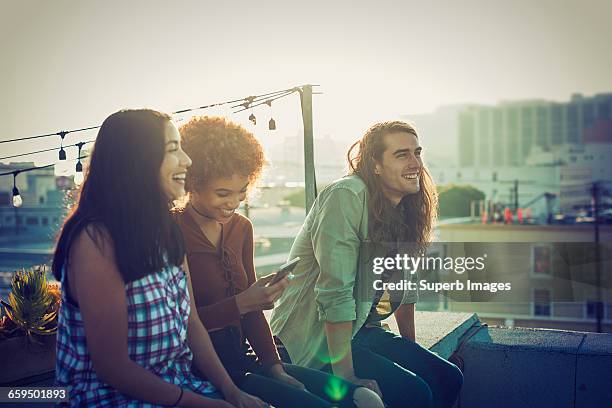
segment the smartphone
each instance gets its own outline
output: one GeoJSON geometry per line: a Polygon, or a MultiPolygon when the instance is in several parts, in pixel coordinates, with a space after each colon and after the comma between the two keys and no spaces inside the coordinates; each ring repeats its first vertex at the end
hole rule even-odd
{"type": "Polygon", "coordinates": [[[269,282],[267,286],[273,285],[277,283],[287,276],[295,267],[300,260],[300,256],[295,258],[280,266],[280,267],[273,279],[269,282]]]}

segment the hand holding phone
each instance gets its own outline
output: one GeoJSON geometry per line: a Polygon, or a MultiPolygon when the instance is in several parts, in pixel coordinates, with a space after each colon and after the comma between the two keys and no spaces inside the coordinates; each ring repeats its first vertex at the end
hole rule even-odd
{"type": "Polygon", "coordinates": [[[298,257],[281,266],[276,274],[270,274],[259,279],[244,291],[236,295],[236,304],[241,315],[254,311],[267,310],[272,309],[275,303],[280,297],[289,283],[282,280],[292,271],[299,261],[298,257]]]}
{"type": "Polygon", "coordinates": [[[267,286],[271,286],[277,283],[291,273],[297,264],[300,260],[300,257],[296,257],[281,266],[276,274],[273,279],[269,282],[267,286]]]}

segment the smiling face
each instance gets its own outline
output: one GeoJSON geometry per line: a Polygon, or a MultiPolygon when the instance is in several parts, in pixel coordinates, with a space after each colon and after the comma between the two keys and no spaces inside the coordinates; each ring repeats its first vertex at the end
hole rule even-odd
{"type": "Polygon", "coordinates": [[[185,195],[185,177],[187,168],[191,166],[191,160],[187,154],[182,150],[180,140],[179,132],[172,122],[167,121],[164,135],[165,139],[165,153],[164,158],[160,167],[160,182],[162,191],[169,201],[173,201],[185,195]]]}
{"type": "Polygon", "coordinates": [[[417,137],[413,134],[405,132],[388,133],[384,137],[384,142],[386,147],[381,160],[376,162],[375,167],[375,172],[379,177],[384,195],[396,206],[405,195],[418,193],[420,189],[420,183],[419,179],[423,166],[421,155],[422,148],[420,146],[417,137]]]}
{"type": "Polygon", "coordinates": [[[194,205],[198,212],[221,223],[225,223],[229,221],[239,206],[241,202],[245,200],[249,183],[248,176],[233,173],[232,177],[224,177],[218,178],[207,183],[196,191],[191,193],[190,202],[194,205]]]}

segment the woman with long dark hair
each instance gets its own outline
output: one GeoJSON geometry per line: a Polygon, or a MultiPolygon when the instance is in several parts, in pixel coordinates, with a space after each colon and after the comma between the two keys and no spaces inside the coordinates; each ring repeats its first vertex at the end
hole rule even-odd
{"type": "Polygon", "coordinates": [[[62,283],[62,303],[58,323],[56,376],[57,384],[68,389],[71,406],[118,406],[253,407],[266,406],[261,401],[239,390],[231,380],[215,353],[206,330],[196,314],[182,236],[169,213],[169,204],[184,194],[185,174],[192,161],[182,150],[178,131],[167,115],[151,110],[122,110],[109,116],[100,128],[91,157],[90,165],[76,205],[66,220],[59,236],[53,262],[53,273],[62,283]],[[203,381],[191,374],[192,361],[211,381],[203,381]]]}

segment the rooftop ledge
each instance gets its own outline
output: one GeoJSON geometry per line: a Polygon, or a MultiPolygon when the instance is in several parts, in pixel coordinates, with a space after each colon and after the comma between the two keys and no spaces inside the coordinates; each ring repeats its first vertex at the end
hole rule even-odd
{"type": "MultiPolygon", "coordinates": [[[[612,384],[609,377],[612,366],[612,334],[603,334],[544,329],[489,327],[480,323],[476,313],[416,312],[417,342],[460,366],[464,374],[464,384],[456,407],[489,407],[493,405],[497,408],[524,407],[553,407],[557,408],[582,407],[612,407],[612,384]]],[[[397,331],[394,320],[389,318],[390,329],[397,331]]]]}
{"type": "MultiPolygon", "coordinates": [[[[475,313],[427,312],[418,311],[415,315],[418,343],[443,357],[452,361],[463,370],[465,381],[455,408],[496,406],[496,408],[535,407],[567,408],[572,407],[612,407],[612,388],[609,375],[612,370],[612,334],[602,334],[543,329],[488,327],[482,324],[475,313]]],[[[53,384],[53,370],[13,385],[48,386],[53,384]]],[[[390,317],[386,322],[393,331],[398,332],[394,318],[390,317]]]]}

